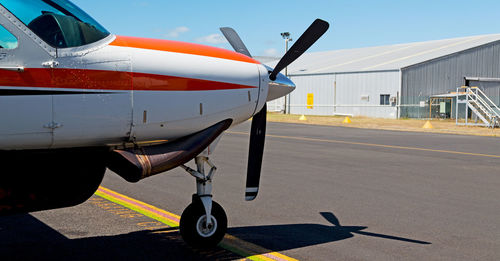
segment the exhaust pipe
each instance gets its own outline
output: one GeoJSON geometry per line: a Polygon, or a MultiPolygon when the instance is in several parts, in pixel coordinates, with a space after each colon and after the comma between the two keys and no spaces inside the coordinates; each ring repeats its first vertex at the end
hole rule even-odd
{"type": "Polygon", "coordinates": [[[221,134],[231,126],[233,120],[229,119],[218,123],[204,130],[186,137],[164,144],[134,148],[119,150],[114,150],[110,152],[107,163],[108,168],[119,175],[126,180],[130,182],[137,182],[143,179],[172,169],[186,163],[201,153],[221,134]]]}

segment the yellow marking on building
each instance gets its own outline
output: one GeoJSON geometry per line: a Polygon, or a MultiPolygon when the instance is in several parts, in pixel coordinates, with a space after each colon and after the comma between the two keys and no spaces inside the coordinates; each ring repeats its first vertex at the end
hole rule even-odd
{"type": "MultiPolygon", "coordinates": [[[[359,142],[353,142],[337,140],[323,139],[311,138],[290,136],[272,135],[266,135],[266,137],[280,138],[293,140],[308,141],[327,143],[347,144],[352,145],[357,145],[373,147],[377,147],[399,149],[408,150],[423,151],[444,153],[462,155],[475,156],[493,158],[500,158],[500,155],[495,155],[476,153],[453,151],[434,149],[421,148],[415,147],[411,147],[392,145],[375,144],[359,142]]],[[[248,136],[249,134],[244,132],[240,132],[226,131],[226,133],[233,134],[244,135],[248,136]]]]}
{"type": "Polygon", "coordinates": [[[314,99],[314,94],[312,93],[308,93],[307,96],[307,109],[313,109],[314,99]]]}

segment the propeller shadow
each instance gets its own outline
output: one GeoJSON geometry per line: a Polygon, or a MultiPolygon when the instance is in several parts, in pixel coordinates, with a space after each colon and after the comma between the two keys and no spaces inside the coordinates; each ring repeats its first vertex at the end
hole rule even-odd
{"type": "Polygon", "coordinates": [[[368,236],[377,238],[400,241],[406,243],[426,245],[432,244],[429,242],[407,238],[365,231],[368,227],[364,226],[342,226],[336,216],[330,212],[321,212],[320,215],[324,217],[332,226],[316,224],[301,224],[279,225],[259,226],[232,228],[228,228],[228,233],[232,235],[252,243],[257,244],[262,247],[273,251],[282,251],[310,246],[327,243],[348,239],[358,235],[368,236]]]}

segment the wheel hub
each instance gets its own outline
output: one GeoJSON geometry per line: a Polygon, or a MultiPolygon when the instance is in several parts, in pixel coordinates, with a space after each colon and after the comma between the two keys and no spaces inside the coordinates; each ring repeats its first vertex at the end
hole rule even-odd
{"type": "Polygon", "coordinates": [[[205,237],[209,237],[215,234],[215,233],[217,229],[217,220],[212,215],[210,216],[211,224],[207,224],[207,217],[208,216],[204,215],[198,219],[196,226],[197,231],[200,236],[205,237]]]}

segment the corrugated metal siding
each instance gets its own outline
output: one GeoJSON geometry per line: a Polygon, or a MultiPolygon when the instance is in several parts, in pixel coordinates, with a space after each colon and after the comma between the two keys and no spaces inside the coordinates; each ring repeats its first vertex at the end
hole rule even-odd
{"type": "Polygon", "coordinates": [[[290,113],[295,114],[326,115],[333,115],[334,113],[351,114],[358,116],[380,117],[387,118],[397,118],[396,107],[380,105],[380,94],[388,94],[392,97],[396,97],[400,87],[400,71],[387,71],[385,72],[341,73],[339,74],[317,75],[291,76],[298,88],[290,95],[290,113]],[[313,109],[307,109],[307,93],[314,93],[314,105],[313,109]],[[336,99],[334,88],[336,82],[336,99]],[[368,100],[362,98],[368,97],[368,100]]]}
{"type": "Polygon", "coordinates": [[[285,97],[283,97],[267,102],[267,110],[271,112],[280,112],[284,111],[285,105],[284,107],[285,101],[285,97]]]}
{"type": "Polygon", "coordinates": [[[401,104],[405,106],[401,110],[401,117],[419,117],[421,112],[417,105],[422,101],[428,102],[431,95],[443,94],[456,91],[456,88],[464,85],[464,76],[477,77],[500,78],[500,43],[492,43],[445,57],[406,68],[402,68],[402,95],[401,104]]]}
{"type": "Polygon", "coordinates": [[[307,75],[305,76],[290,77],[297,87],[290,95],[290,113],[293,114],[322,115],[333,115],[334,95],[334,89],[335,75],[307,75]],[[314,104],[313,109],[307,109],[307,93],[314,93],[314,104]]]}
{"type": "Polygon", "coordinates": [[[471,81],[469,86],[476,86],[480,88],[493,102],[499,106],[500,106],[500,82],[485,82],[471,81]]]}

